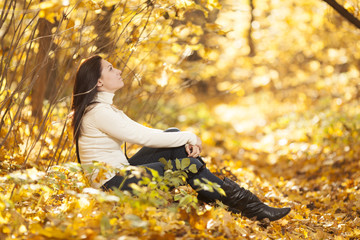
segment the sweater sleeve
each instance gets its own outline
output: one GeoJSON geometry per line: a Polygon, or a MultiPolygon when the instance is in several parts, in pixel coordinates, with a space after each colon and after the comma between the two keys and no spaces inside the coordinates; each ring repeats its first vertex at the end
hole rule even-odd
{"type": "Polygon", "coordinates": [[[102,105],[95,108],[95,119],[94,123],[97,128],[103,132],[114,138],[131,143],[138,144],[143,146],[157,148],[176,147],[184,145],[188,143],[194,145],[196,144],[197,138],[195,134],[186,131],[178,132],[167,132],[157,129],[146,127],[134,121],[125,115],[122,111],[112,108],[110,105],[106,106],[102,105]]]}

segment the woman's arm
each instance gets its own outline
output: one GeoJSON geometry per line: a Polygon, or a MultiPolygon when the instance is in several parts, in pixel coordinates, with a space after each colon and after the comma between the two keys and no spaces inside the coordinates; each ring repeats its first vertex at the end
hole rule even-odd
{"type": "Polygon", "coordinates": [[[109,105],[100,105],[92,110],[94,115],[95,120],[94,123],[97,128],[110,136],[123,141],[149,147],[178,147],[186,144],[195,145],[199,144],[198,138],[195,134],[186,131],[178,132],[164,132],[160,130],[146,127],[132,120],[123,113],[122,111],[114,109],[109,105]]]}

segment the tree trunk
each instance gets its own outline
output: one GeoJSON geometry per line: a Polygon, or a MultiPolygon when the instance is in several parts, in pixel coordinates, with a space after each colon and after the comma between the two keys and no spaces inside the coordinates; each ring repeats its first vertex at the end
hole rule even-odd
{"type": "Polygon", "coordinates": [[[51,65],[48,56],[48,54],[52,40],[51,33],[52,24],[44,18],[39,18],[39,23],[38,27],[39,33],[38,32],[39,43],[39,47],[38,52],[36,56],[35,64],[40,67],[39,69],[34,77],[36,78],[36,84],[33,86],[32,93],[31,103],[32,107],[32,116],[36,117],[39,121],[42,117],[42,112],[43,102],[45,95],[46,88],[48,83],[50,68],[51,65]]]}
{"type": "Polygon", "coordinates": [[[103,7],[101,12],[96,20],[94,25],[95,29],[95,31],[98,35],[96,39],[95,44],[97,48],[96,52],[109,53],[110,53],[114,46],[114,45],[109,36],[107,36],[108,34],[111,30],[111,20],[112,14],[115,10],[115,6],[111,6],[113,7],[103,7]]]}

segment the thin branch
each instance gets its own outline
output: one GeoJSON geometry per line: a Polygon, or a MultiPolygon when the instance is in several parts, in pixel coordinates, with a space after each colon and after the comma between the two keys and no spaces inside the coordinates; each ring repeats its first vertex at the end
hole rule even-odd
{"type": "Polygon", "coordinates": [[[334,0],[322,0],[325,2],[329,5],[337,12],[341,15],[347,20],[355,26],[360,29],[360,20],[358,19],[348,11],[341,5],[339,4],[334,0]]]}

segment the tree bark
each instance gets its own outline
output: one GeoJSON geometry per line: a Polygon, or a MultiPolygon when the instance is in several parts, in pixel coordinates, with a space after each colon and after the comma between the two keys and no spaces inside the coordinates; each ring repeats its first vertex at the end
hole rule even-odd
{"type": "Polygon", "coordinates": [[[38,27],[39,31],[38,35],[39,41],[39,48],[38,52],[36,56],[36,63],[40,68],[34,77],[37,78],[36,83],[33,88],[32,91],[31,103],[32,107],[32,116],[36,117],[39,121],[42,117],[42,112],[43,102],[45,95],[45,93],[48,82],[50,66],[49,62],[48,53],[49,52],[52,39],[51,34],[51,30],[52,24],[44,18],[40,18],[38,27]]]}
{"type": "Polygon", "coordinates": [[[110,7],[103,7],[101,12],[96,20],[94,25],[95,29],[95,31],[98,35],[95,41],[95,44],[97,48],[96,52],[98,53],[102,52],[103,53],[109,53],[113,50],[114,46],[114,45],[111,39],[108,35],[111,31],[111,18],[113,13],[115,9],[114,5],[110,7]]]}
{"type": "Polygon", "coordinates": [[[344,8],[344,7],[336,2],[336,0],[322,0],[325,2],[329,5],[337,12],[341,15],[347,20],[355,26],[360,29],[360,20],[358,19],[344,8]]]}

